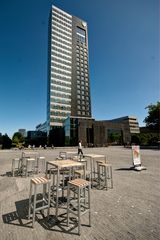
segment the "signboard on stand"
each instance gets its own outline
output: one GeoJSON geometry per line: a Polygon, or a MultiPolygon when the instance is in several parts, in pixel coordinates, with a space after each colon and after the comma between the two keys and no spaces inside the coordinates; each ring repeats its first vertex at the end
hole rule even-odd
{"type": "Polygon", "coordinates": [[[133,146],[132,147],[132,155],[133,165],[133,169],[137,171],[146,170],[146,168],[145,167],[141,165],[141,161],[140,150],[140,146],[135,146],[137,145],[133,146]]]}
{"type": "Polygon", "coordinates": [[[140,147],[138,146],[132,146],[132,151],[133,165],[136,166],[140,166],[141,164],[140,149],[140,147]]]}

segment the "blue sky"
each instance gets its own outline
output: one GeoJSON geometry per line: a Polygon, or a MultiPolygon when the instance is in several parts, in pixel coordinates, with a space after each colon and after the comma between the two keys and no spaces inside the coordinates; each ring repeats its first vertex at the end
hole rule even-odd
{"type": "Polygon", "coordinates": [[[30,0],[26,1],[18,0],[1,0],[0,3],[0,132],[3,134],[7,133],[10,137],[20,128],[24,128],[27,130],[34,130],[36,125],[46,120],[47,82],[47,56],[48,34],[48,18],[52,3],[67,12],[88,22],[89,40],[89,57],[91,90],[92,112],[93,118],[100,120],[111,119],[129,115],[137,116],[140,126],[144,125],[143,121],[147,114],[146,106],[151,103],[156,103],[160,97],[160,88],[159,84],[160,78],[159,61],[160,56],[159,41],[160,40],[159,21],[160,12],[159,0],[57,0],[53,1],[45,0],[30,0]]]}

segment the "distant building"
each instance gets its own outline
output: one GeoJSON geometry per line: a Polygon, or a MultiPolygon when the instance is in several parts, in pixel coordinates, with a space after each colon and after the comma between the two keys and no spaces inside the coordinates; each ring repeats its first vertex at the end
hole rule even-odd
{"type": "Polygon", "coordinates": [[[50,18],[49,23],[49,34],[48,63],[48,89],[47,120],[47,124],[48,132],[55,130],[56,133],[58,128],[63,128],[63,123],[65,119],[69,116],[79,117],[91,119],[90,85],[89,74],[88,47],[88,36],[87,23],[84,21],[76,17],[71,15],[60,9],[54,6],[52,6],[50,18]]]}
{"type": "Polygon", "coordinates": [[[55,146],[76,145],[78,144],[78,140],[81,139],[86,146],[107,146],[112,136],[120,136],[119,138],[121,143],[130,143],[132,134],[140,133],[137,119],[131,116],[127,116],[111,120],[97,121],[92,118],[91,109],[90,88],[88,42],[88,27],[86,21],[71,15],[60,9],[52,5],[49,21],[48,62],[48,75],[47,98],[47,122],[36,127],[36,130],[43,131],[47,128],[48,139],[48,143],[55,146]]]}
{"type": "Polygon", "coordinates": [[[113,122],[122,123],[126,124],[124,123],[126,123],[127,126],[128,124],[129,132],[133,134],[140,133],[139,124],[137,118],[134,116],[126,116],[125,117],[117,118],[109,121],[113,122]]]}
{"type": "Polygon", "coordinates": [[[23,137],[26,137],[27,135],[26,129],[19,129],[18,132],[22,134],[23,137]]]}
{"type": "Polygon", "coordinates": [[[44,124],[38,124],[36,127],[36,131],[48,132],[47,131],[47,122],[42,123],[44,124]]]}
{"type": "Polygon", "coordinates": [[[81,139],[84,145],[87,146],[107,146],[109,143],[109,139],[111,134],[119,134],[121,138],[121,144],[130,143],[131,143],[131,138],[132,134],[139,133],[139,127],[138,122],[136,118],[131,116],[128,116],[111,120],[109,120],[97,121],[93,119],[84,119],[80,118],[68,117],[65,121],[64,125],[65,133],[65,145],[76,145],[78,144],[78,140],[81,139]]]}
{"type": "Polygon", "coordinates": [[[35,145],[37,147],[46,145],[47,141],[47,134],[46,132],[38,131],[27,131],[27,136],[26,143],[29,145],[35,145]]]}

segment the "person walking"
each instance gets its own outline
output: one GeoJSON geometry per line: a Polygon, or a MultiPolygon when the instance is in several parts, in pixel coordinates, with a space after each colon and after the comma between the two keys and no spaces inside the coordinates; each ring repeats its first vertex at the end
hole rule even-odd
{"type": "Polygon", "coordinates": [[[78,155],[81,154],[80,157],[82,155],[83,158],[82,144],[82,142],[83,141],[79,140],[78,147],[78,155]]]}

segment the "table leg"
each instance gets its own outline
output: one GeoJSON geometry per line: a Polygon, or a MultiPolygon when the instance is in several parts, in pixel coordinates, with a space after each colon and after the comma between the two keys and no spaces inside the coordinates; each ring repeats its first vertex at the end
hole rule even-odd
{"type": "Polygon", "coordinates": [[[45,175],[47,178],[48,172],[48,162],[46,162],[46,171],[45,175]]]}
{"type": "Polygon", "coordinates": [[[71,176],[73,171],[73,167],[72,169],[70,168],[69,168],[69,181],[71,181],[71,176]]]}
{"type": "Polygon", "coordinates": [[[86,165],[84,163],[84,179],[86,179],[86,165]]]}
{"type": "Polygon", "coordinates": [[[94,180],[95,178],[96,169],[95,166],[95,160],[91,160],[93,161],[93,170],[94,180]]]}
{"type": "Polygon", "coordinates": [[[56,193],[56,218],[58,218],[58,207],[59,193],[59,187],[60,175],[59,177],[60,173],[59,168],[57,170],[57,180],[56,193]]]}
{"type": "Polygon", "coordinates": [[[91,187],[93,187],[93,161],[92,157],[90,157],[90,161],[91,171],[91,187]]]}

